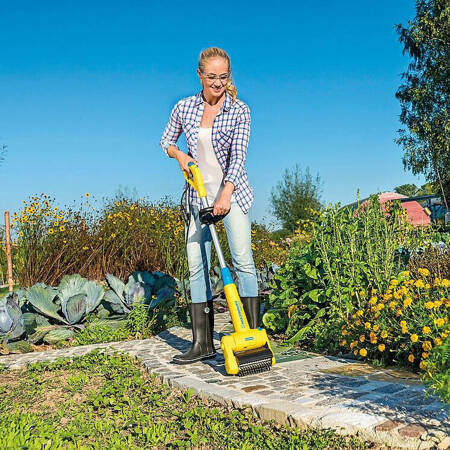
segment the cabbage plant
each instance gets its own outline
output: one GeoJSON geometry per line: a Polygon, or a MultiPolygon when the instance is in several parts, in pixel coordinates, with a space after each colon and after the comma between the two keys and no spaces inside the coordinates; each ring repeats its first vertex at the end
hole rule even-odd
{"type": "Polygon", "coordinates": [[[132,273],[125,284],[118,278],[111,274],[106,274],[106,279],[110,289],[106,292],[104,297],[105,301],[109,303],[114,312],[121,314],[130,312],[133,306],[140,303],[148,304],[150,310],[162,303],[166,304],[175,301],[175,295],[177,288],[176,280],[172,277],[161,272],[155,271],[151,273],[147,272],[140,271],[132,273]]]}
{"type": "Polygon", "coordinates": [[[7,341],[13,341],[21,337],[25,331],[23,315],[17,303],[18,302],[18,298],[16,294],[9,294],[0,299],[0,337],[3,337],[7,341]]]}

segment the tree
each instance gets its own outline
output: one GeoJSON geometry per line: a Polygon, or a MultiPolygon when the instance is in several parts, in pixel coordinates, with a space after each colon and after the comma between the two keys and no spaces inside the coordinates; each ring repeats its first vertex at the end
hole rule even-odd
{"type": "Polygon", "coordinates": [[[3,161],[4,161],[7,149],[7,146],[3,144],[3,145],[0,146],[0,166],[3,161]]]}
{"type": "Polygon", "coordinates": [[[311,210],[318,210],[321,206],[320,200],[321,194],[321,181],[318,173],[314,179],[307,167],[304,174],[297,163],[291,172],[286,169],[281,180],[271,192],[271,201],[272,211],[274,215],[281,223],[284,229],[293,232],[297,227],[297,221],[301,219],[309,219],[312,215],[311,210]]]}
{"type": "Polygon", "coordinates": [[[430,183],[426,183],[419,188],[416,194],[418,196],[437,194],[438,194],[440,190],[438,184],[429,182],[430,183]]]}
{"type": "Polygon", "coordinates": [[[416,195],[418,188],[415,184],[404,184],[393,188],[396,193],[404,195],[408,197],[412,197],[416,195]]]}
{"type": "Polygon", "coordinates": [[[426,183],[419,188],[414,184],[405,184],[398,186],[394,188],[394,192],[404,195],[408,197],[428,195],[435,194],[440,191],[438,186],[434,183],[428,182],[430,183],[426,183]]]}
{"type": "Polygon", "coordinates": [[[396,26],[400,41],[404,47],[403,54],[408,53],[412,59],[407,71],[402,74],[403,83],[395,94],[401,105],[400,121],[408,128],[398,130],[400,137],[395,141],[403,147],[403,161],[405,169],[411,170],[415,174],[423,173],[427,180],[438,184],[445,200],[450,198],[450,120],[449,115],[450,103],[450,5],[447,0],[416,0],[416,17],[408,23],[408,27],[404,27],[400,24],[396,26]]]}

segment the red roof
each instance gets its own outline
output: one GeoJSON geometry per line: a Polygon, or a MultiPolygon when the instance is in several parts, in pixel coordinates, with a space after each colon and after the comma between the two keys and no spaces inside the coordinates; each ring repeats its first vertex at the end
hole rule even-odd
{"type": "MultiPolygon", "coordinates": [[[[431,219],[425,212],[421,205],[416,201],[402,202],[401,205],[407,212],[407,219],[410,224],[417,225],[431,225],[431,219]]],[[[379,194],[378,198],[381,205],[382,205],[388,201],[399,199],[407,198],[407,196],[393,192],[386,192],[379,194]]],[[[360,205],[362,206],[366,204],[367,200],[360,205]]]]}

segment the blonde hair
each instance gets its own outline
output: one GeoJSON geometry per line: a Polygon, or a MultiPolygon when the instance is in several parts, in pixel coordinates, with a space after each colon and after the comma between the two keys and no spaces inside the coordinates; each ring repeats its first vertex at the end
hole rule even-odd
{"type": "MultiPolygon", "coordinates": [[[[216,47],[211,47],[202,51],[199,58],[198,66],[200,71],[204,73],[206,61],[210,58],[215,57],[220,57],[226,60],[228,64],[228,70],[231,78],[231,64],[229,56],[226,51],[220,48],[216,47]]],[[[226,90],[228,94],[232,97],[232,102],[236,101],[237,95],[237,89],[230,78],[229,78],[226,86],[226,90]]]]}

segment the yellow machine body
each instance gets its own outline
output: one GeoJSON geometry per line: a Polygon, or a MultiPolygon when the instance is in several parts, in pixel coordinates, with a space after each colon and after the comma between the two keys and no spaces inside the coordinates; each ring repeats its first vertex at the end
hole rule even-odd
{"type": "MultiPolygon", "coordinates": [[[[233,375],[238,374],[239,370],[238,362],[235,354],[240,352],[257,349],[267,346],[270,351],[272,350],[267,335],[266,330],[260,328],[256,329],[250,329],[248,323],[237,289],[234,283],[224,285],[225,295],[235,330],[231,335],[225,336],[221,339],[221,348],[224,354],[226,372],[233,375]]],[[[276,362],[272,352],[272,366],[276,362]]]]}

